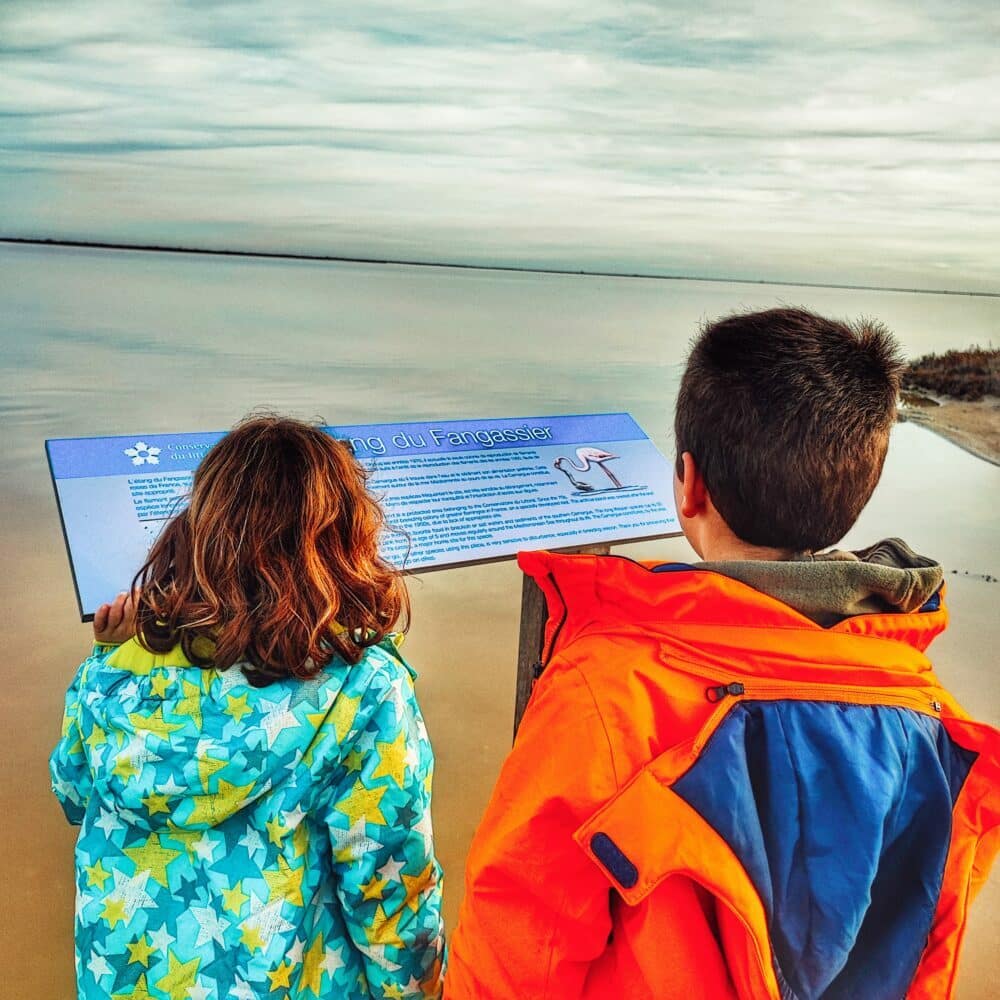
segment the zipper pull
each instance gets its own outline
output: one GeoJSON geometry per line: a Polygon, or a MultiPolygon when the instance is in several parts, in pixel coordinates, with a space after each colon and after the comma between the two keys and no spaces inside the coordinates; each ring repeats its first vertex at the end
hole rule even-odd
{"type": "Polygon", "coordinates": [[[728,696],[736,696],[744,694],[745,690],[744,685],[739,682],[730,682],[730,683],[722,685],[708,687],[705,692],[707,700],[712,703],[716,703],[728,696]]]}
{"type": "Polygon", "coordinates": [[[942,704],[938,701],[935,700],[931,702],[931,706],[933,710],[940,713],[942,710],[942,704]]]}

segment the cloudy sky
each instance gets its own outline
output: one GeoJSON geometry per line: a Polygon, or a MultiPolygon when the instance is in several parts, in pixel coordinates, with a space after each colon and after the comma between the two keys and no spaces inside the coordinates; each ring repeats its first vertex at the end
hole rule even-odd
{"type": "Polygon", "coordinates": [[[0,4],[0,233],[8,235],[302,251],[360,256],[1000,291],[1000,8],[994,0],[830,0],[822,3],[644,2],[593,0],[341,4],[308,1],[2,0],[0,4]]]}

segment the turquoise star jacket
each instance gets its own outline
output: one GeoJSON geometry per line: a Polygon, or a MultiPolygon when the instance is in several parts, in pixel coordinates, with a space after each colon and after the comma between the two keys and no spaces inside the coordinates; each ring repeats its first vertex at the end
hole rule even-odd
{"type": "Polygon", "coordinates": [[[76,949],[78,998],[217,1000],[326,998],[396,1000],[440,997],[444,951],[440,906],[441,871],[433,852],[430,806],[433,756],[413,690],[414,674],[390,641],[369,649],[354,667],[335,658],[314,681],[282,680],[260,689],[250,686],[238,666],[222,671],[194,667],[178,649],[164,655],[149,653],[134,640],[117,647],[100,647],[82,664],[67,696],[62,738],[51,758],[52,785],[70,822],[81,826],[76,849],[76,949]]]}

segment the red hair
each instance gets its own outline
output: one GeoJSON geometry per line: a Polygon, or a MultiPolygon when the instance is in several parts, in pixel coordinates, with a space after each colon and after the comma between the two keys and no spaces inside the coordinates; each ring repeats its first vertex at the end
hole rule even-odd
{"type": "Polygon", "coordinates": [[[382,640],[410,607],[401,574],[379,557],[378,543],[385,526],[382,510],[367,489],[368,474],[347,445],[314,426],[287,418],[263,416],[246,419],[208,451],[195,473],[189,506],[166,524],[138,574],[137,637],[149,651],[163,653],[179,644],[191,663],[225,669],[240,662],[254,684],[261,687],[281,677],[313,678],[336,653],[350,663],[358,662],[365,648],[382,640]]]}

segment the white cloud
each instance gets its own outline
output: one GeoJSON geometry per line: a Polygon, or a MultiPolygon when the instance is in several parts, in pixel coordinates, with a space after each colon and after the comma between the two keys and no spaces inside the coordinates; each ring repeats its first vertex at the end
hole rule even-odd
{"type": "Polygon", "coordinates": [[[944,267],[954,287],[987,287],[994,281],[1000,219],[995,192],[1000,136],[990,109],[1000,86],[994,5],[830,2],[820,14],[813,5],[766,4],[738,15],[723,3],[441,3],[419,10],[403,2],[344,6],[315,3],[142,4],[92,0],[48,6],[7,2],[0,9],[0,228],[8,234],[253,247],[364,255],[846,281],[939,284],[944,267]]]}

